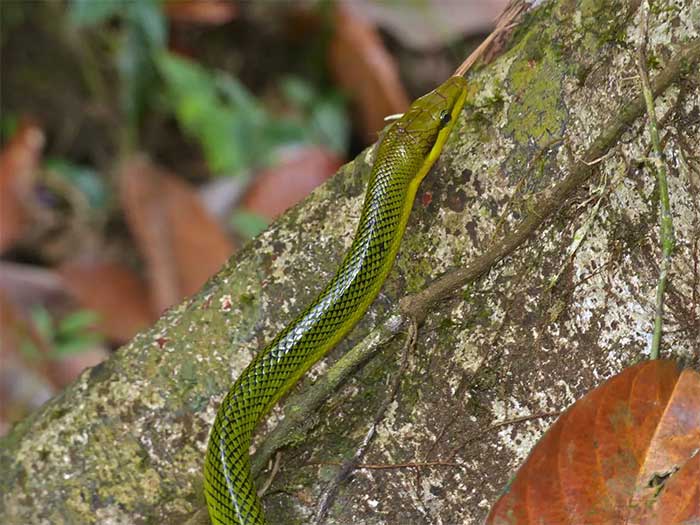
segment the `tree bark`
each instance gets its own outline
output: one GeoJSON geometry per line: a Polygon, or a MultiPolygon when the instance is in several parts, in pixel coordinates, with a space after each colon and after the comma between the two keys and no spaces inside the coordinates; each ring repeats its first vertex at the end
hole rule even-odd
{"type": "MultiPolygon", "coordinates": [[[[395,267],[377,301],[356,330],[300,383],[290,400],[274,411],[264,430],[273,429],[286,408],[288,422],[299,412],[305,423],[278,433],[276,446],[283,445],[279,468],[263,500],[271,523],[309,523],[342,462],[353,456],[376,417],[376,433],[355,471],[338,485],[325,524],[477,524],[554,416],[603,379],[648,355],[654,321],[654,296],[661,262],[658,188],[651,162],[648,123],[637,68],[638,49],[645,45],[649,75],[659,96],[655,101],[669,183],[675,243],[666,295],[662,354],[698,367],[700,360],[700,11],[694,0],[653,2],[645,32],[646,2],[614,0],[558,0],[544,3],[529,13],[502,57],[470,76],[470,100],[435,169],[423,183],[395,267]],[[404,334],[412,318],[419,322],[415,345],[406,344],[404,334]],[[337,360],[361,341],[353,364],[337,360]]],[[[220,400],[252,355],[304,306],[331,276],[354,232],[371,160],[371,150],[356,159],[232,259],[197,295],[174,309],[104,363],[84,373],[74,384],[18,425],[0,443],[0,522],[9,524],[182,523],[202,514],[203,504],[201,471],[208,433],[220,400]]],[[[258,456],[273,457],[274,448],[259,446],[258,456]]]]}

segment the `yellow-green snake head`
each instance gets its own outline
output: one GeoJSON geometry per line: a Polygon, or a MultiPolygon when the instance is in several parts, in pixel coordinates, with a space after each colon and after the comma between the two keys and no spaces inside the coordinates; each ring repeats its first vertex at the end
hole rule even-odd
{"type": "Polygon", "coordinates": [[[453,77],[432,92],[415,101],[406,113],[389,127],[377,148],[360,219],[352,244],[338,270],[315,300],[308,306],[258,354],[237,379],[220,406],[210,436],[204,470],[204,486],[210,518],[215,525],[260,525],[266,522],[250,471],[249,449],[254,427],[280,397],[319,359],[341,340],[363,315],[376,296],[390,271],[401,241],[419,184],[439,155],[465,100],[466,84],[462,78],[453,77]]]}
{"type": "Polygon", "coordinates": [[[423,179],[440,154],[445,142],[451,131],[457,118],[463,107],[467,93],[466,82],[462,77],[452,77],[434,90],[416,100],[397,122],[392,127],[395,140],[385,140],[379,148],[386,149],[386,146],[398,147],[395,155],[408,155],[419,160],[421,166],[414,174],[416,186],[423,179]],[[409,141],[401,140],[404,133],[409,137],[409,141]]]}

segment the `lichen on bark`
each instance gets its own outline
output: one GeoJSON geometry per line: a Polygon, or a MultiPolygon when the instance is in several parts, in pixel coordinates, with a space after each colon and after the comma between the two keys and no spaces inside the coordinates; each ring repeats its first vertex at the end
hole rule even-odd
{"type": "MultiPolygon", "coordinates": [[[[563,409],[603,379],[645,356],[651,334],[659,254],[656,182],[643,165],[650,145],[642,112],[592,167],[593,174],[557,214],[550,216],[536,234],[479,278],[428,311],[396,398],[390,404],[364,462],[370,465],[425,464],[392,468],[360,468],[342,487],[327,519],[328,524],[478,523],[529,449],[552,421],[550,414],[563,409]],[[568,250],[585,222],[591,223],[576,251],[568,250]],[[533,419],[492,429],[492,423],[524,416],[533,419]]],[[[0,520],[4,523],[182,523],[202,507],[201,470],[207,436],[217,406],[231,382],[255,352],[304,306],[333,272],[352,236],[372,156],[366,152],[242,251],[192,299],[166,313],[152,329],[139,335],[107,362],[91,370],[3,438],[0,456],[0,520]]],[[[539,194],[576,170],[590,146],[640,90],[635,74],[635,51],[642,41],[639,2],[560,0],[546,3],[529,14],[504,55],[469,78],[476,90],[436,168],[422,185],[396,266],[376,304],[351,336],[303,381],[298,394],[383,318],[406,293],[418,291],[439,274],[471,260],[537,210],[539,194]]],[[[663,352],[697,366],[700,361],[699,303],[700,193],[700,78],[696,64],[679,72],[656,102],[662,124],[677,245],[670,274],[663,352]]],[[[387,394],[388,378],[396,372],[403,340],[395,338],[338,390],[283,453],[280,470],[263,501],[272,523],[307,523],[336,466],[354,453],[377,407],[387,394]]],[[[654,1],[649,17],[650,76],[660,75],[677,54],[700,40],[700,8],[691,0],[654,1]]],[[[277,409],[266,426],[273,427],[282,412],[277,409]]]]}

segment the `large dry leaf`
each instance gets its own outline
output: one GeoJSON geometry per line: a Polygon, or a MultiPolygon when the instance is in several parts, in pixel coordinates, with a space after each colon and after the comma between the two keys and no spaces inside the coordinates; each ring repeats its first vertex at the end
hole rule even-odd
{"type": "Polygon", "coordinates": [[[358,111],[356,115],[357,124],[362,130],[368,142],[376,141],[376,133],[385,126],[384,118],[389,115],[405,112],[409,104],[409,98],[399,79],[398,69],[393,59],[386,49],[376,29],[370,24],[354,15],[345,6],[339,5],[336,12],[333,38],[329,47],[329,62],[331,71],[339,86],[350,95],[358,111]]]}
{"type": "Polygon", "coordinates": [[[0,253],[4,252],[22,237],[31,222],[31,209],[30,204],[33,192],[35,173],[39,163],[41,152],[44,142],[44,134],[40,128],[30,123],[25,123],[19,129],[0,154],[0,253]]]}
{"type": "Polygon", "coordinates": [[[109,262],[80,260],[63,264],[58,271],[65,287],[82,307],[96,312],[100,316],[96,327],[97,331],[116,343],[123,343],[129,340],[139,331],[147,327],[156,319],[150,304],[150,293],[145,283],[129,269],[116,263],[109,262]]]}
{"type": "Polygon", "coordinates": [[[627,369],[591,392],[573,405],[559,418],[533,450],[505,494],[495,503],[486,524],[502,525],[549,524],[685,524],[700,522],[700,477],[697,457],[700,449],[700,374],[691,370],[680,372],[673,361],[646,361],[627,369]]]}
{"type": "Polygon", "coordinates": [[[665,489],[660,495],[654,514],[648,513],[645,520],[639,520],[642,525],[663,525],[667,524],[692,525],[699,523],[700,509],[700,487],[698,481],[700,477],[700,453],[696,453],[684,466],[682,470],[678,471],[666,484],[665,489]]]}
{"type": "Polygon", "coordinates": [[[154,305],[159,312],[179,302],[183,297],[195,293],[210,276],[214,274],[234,251],[233,244],[219,225],[205,210],[195,191],[175,176],[155,166],[143,157],[137,156],[126,162],[121,171],[120,180],[120,196],[129,226],[146,260],[154,305]]]}
{"type": "Polygon", "coordinates": [[[245,208],[269,219],[273,219],[308,195],[315,188],[333,175],[342,164],[342,159],[328,150],[318,147],[309,146],[292,150],[281,155],[280,161],[276,166],[263,170],[256,177],[254,182],[246,192],[242,202],[245,208]]]}

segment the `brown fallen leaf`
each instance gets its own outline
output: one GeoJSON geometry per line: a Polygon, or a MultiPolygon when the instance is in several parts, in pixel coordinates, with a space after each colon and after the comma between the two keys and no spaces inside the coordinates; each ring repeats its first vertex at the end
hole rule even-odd
{"type": "Polygon", "coordinates": [[[384,117],[390,115],[404,112],[409,104],[409,98],[400,80],[396,63],[386,49],[376,29],[370,24],[353,14],[346,6],[338,5],[336,8],[334,32],[328,51],[329,66],[338,86],[349,94],[358,111],[356,113],[356,124],[362,131],[368,143],[376,140],[376,135],[385,125],[384,117]]]}
{"type": "Polygon", "coordinates": [[[221,25],[229,22],[237,16],[238,12],[238,6],[233,2],[229,0],[168,0],[165,4],[165,13],[170,20],[186,23],[194,23],[206,25],[221,25]]]}
{"type": "Polygon", "coordinates": [[[309,146],[286,151],[280,154],[279,163],[273,167],[265,169],[258,173],[254,181],[248,189],[242,200],[242,205],[248,210],[272,220],[304,198],[319,185],[332,176],[342,164],[342,159],[331,151],[320,147],[309,146]]]}
{"type": "Polygon", "coordinates": [[[234,246],[221,227],[205,210],[195,191],[182,181],[170,173],[154,165],[141,155],[126,161],[121,170],[119,180],[120,197],[128,224],[146,261],[149,284],[156,312],[160,312],[199,290],[206,280],[213,275],[234,251],[234,246]]]}
{"type": "Polygon", "coordinates": [[[494,505],[485,523],[494,525],[587,523],[591,525],[616,523],[669,525],[700,522],[700,478],[696,459],[700,449],[700,374],[691,370],[680,372],[674,362],[665,360],[644,362],[627,369],[592,391],[562,414],[532,451],[505,494],[494,505]]]}
{"type": "Polygon", "coordinates": [[[65,288],[82,308],[92,310],[100,316],[95,329],[115,343],[124,343],[133,337],[138,331],[147,327],[157,318],[150,303],[150,292],[146,284],[131,270],[117,263],[100,261],[77,260],[61,265],[57,272],[61,278],[65,288]]]}
{"type": "Polygon", "coordinates": [[[700,522],[698,518],[700,514],[700,474],[700,452],[697,452],[674,476],[669,479],[660,495],[653,514],[648,512],[645,520],[639,522],[643,525],[694,525],[700,522]]]}
{"type": "Polygon", "coordinates": [[[36,171],[39,163],[44,142],[44,133],[39,127],[27,121],[18,130],[5,147],[0,155],[0,253],[4,252],[22,237],[32,220],[31,205],[36,171]]]}
{"type": "Polygon", "coordinates": [[[646,454],[644,464],[638,476],[637,483],[641,488],[632,501],[632,523],[663,525],[700,523],[700,374],[690,369],[684,369],[681,374],[667,404],[664,414],[655,430],[654,436],[646,454]],[[647,512],[646,504],[653,500],[660,487],[655,483],[649,483],[649,480],[661,480],[666,475],[670,476],[665,483],[652,512],[647,512]],[[685,462],[694,449],[696,455],[685,462]]]}

